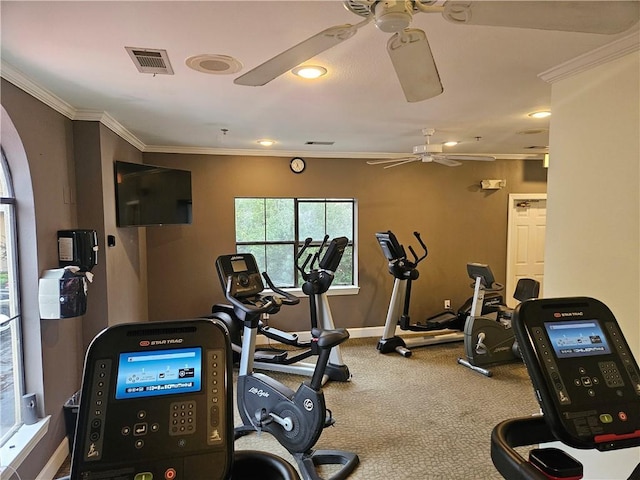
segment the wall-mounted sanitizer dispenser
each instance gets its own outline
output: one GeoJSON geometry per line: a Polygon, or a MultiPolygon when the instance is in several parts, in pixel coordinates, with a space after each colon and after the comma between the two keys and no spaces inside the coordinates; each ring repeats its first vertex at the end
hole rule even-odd
{"type": "Polygon", "coordinates": [[[62,230],[57,232],[58,240],[58,256],[60,268],[45,271],[39,282],[39,296],[40,318],[45,319],[58,319],[75,317],[85,315],[87,306],[87,281],[91,282],[93,275],[89,272],[97,263],[98,246],[96,230],[62,230]]]}

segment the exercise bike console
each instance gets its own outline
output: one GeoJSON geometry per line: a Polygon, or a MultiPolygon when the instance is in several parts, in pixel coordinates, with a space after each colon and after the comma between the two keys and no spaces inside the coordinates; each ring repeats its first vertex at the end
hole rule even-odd
{"type": "Polygon", "coordinates": [[[614,316],[607,306],[595,299],[584,297],[527,301],[520,304],[514,312],[513,327],[545,419],[556,438],[571,447],[604,451],[640,445],[640,370],[614,316]]]}

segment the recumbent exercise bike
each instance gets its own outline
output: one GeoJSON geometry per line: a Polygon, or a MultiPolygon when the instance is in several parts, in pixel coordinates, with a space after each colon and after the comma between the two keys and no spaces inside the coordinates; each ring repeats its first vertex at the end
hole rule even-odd
{"type": "Polygon", "coordinates": [[[262,373],[254,372],[254,357],[259,320],[262,314],[276,314],[283,305],[294,305],[300,302],[298,298],[274,286],[265,271],[263,275],[273,294],[265,294],[263,282],[254,257],[250,254],[234,254],[217,257],[216,265],[227,300],[232,304],[236,318],[243,324],[243,339],[237,383],[237,405],[243,424],[235,429],[236,438],[254,432],[266,431],[272,435],[293,455],[305,480],[316,480],[321,478],[317,472],[317,467],[324,465],[338,466],[338,470],[329,478],[333,480],[345,479],[355,468],[360,460],[355,453],[335,450],[312,450],[324,428],[334,423],[331,413],[326,407],[322,387],[323,378],[330,355],[331,349],[348,339],[349,335],[345,329],[324,330],[320,329],[311,330],[313,339],[319,349],[319,356],[310,382],[304,382],[295,391],[262,373]]]}
{"type": "MultiPolygon", "coordinates": [[[[458,358],[457,362],[462,365],[488,377],[492,377],[492,371],[486,367],[521,360],[521,356],[515,336],[511,326],[511,318],[513,310],[504,305],[493,306],[487,312],[484,299],[487,293],[493,294],[503,289],[502,284],[497,283],[489,266],[481,263],[467,263],[467,272],[473,283],[474,293],[470,311],[464,326],[464,346],[466,358],[458,358]]],[[[522,278],[518,280],[513,297],[520,302],[538,297],[540,284],[536,279],[522,278]]]]}

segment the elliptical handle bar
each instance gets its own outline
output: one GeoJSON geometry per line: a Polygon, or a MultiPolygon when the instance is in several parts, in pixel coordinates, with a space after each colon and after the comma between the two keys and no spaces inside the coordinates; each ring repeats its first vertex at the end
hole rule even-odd
{"type": "Polygon", "coordinates": [[[329,235],[327,234],[326,233],[317,252],[314,254],[313,259],[310,266],[311,270],[315,270],[315,263],[320,260],[319,259],[322,253],[322,252],[326,245],[327,240],[329,239],[329,235]]]}
{"type": "Polygon", "coordinates": [[[414,264],[418,265],[422,260],[428,256],[428,250],[425,244],[421,238],[420,233],[416,231],[412,232],[416,238],[424,251],[424,253],[422,256],[418,257],[411,245],[408,247],[414,258],[414,264]]]}
{"type": "Polygon", "coordinates": [[[271,290],[278,294],[282,296],[281,300],[282,304],[287,305],[295,305],[301,302],[299,298],[275,286],[266,271],[262,273],[262,274],[267,284],[271,290]]]}
{"type": "Polygon", "coordinates": [[[312,241],[312,237],[307,237],[304,242],[302,247],[298,253],[295,259],[295,264],[296,268],[300,273],[304,280],[308,280],[308,273],[304,270],[312,257],[312,254],[308,254],[301,267],[299,261],[303,254],[308,248],[312,241]]]}

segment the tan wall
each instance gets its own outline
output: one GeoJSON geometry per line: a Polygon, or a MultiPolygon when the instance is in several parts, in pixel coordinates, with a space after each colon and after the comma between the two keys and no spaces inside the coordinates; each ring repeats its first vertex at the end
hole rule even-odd
{"type": "MultiPolygon", "coordinates": [[[[234,198],[238,196],[291,196],[330,198],[354,197],[358,200],[359,295],[331,297],[330,302],[336,325],[354,328],[383,325],[393,281],[374,235],[376,231],[392,229],[405,245],[413,239],[412,231],[420,231],[429,249],[429,255],[420,266],[420,277],[414,284],[411,314],[416,321],[443,310],[443,299],[450,299],[456,307],[472,294],[465,268],[467,261],[489,262],[498,281],[504,282],[506,266],[507,211],[509,193],[542,193],[546,191],[546,172],[539,161],[502,160],[491,163],[469,162],[457,169],[434,164],[415,164],[386,170],[366,164],[364,159],[307,159],[307,168],[301,176],[289,172],[289,158],[218,156],[144,153],[144,163],[187,169],[192,171],[193,193],[193,225],[187,226],[147,227],[149,320],[192,317],[209,313],[212,304],[224,300],[214,266],[217,255],[234,252],[234,198]],[[480,191],[480,180],[490,178],[507,179],[507,188],[499,191],[480,191]]],[[[300,306],[289,308],[271,319],[275,325],[292,330],[305,330],[308,326],[308,302],[301,302],[300,306]]]]}

